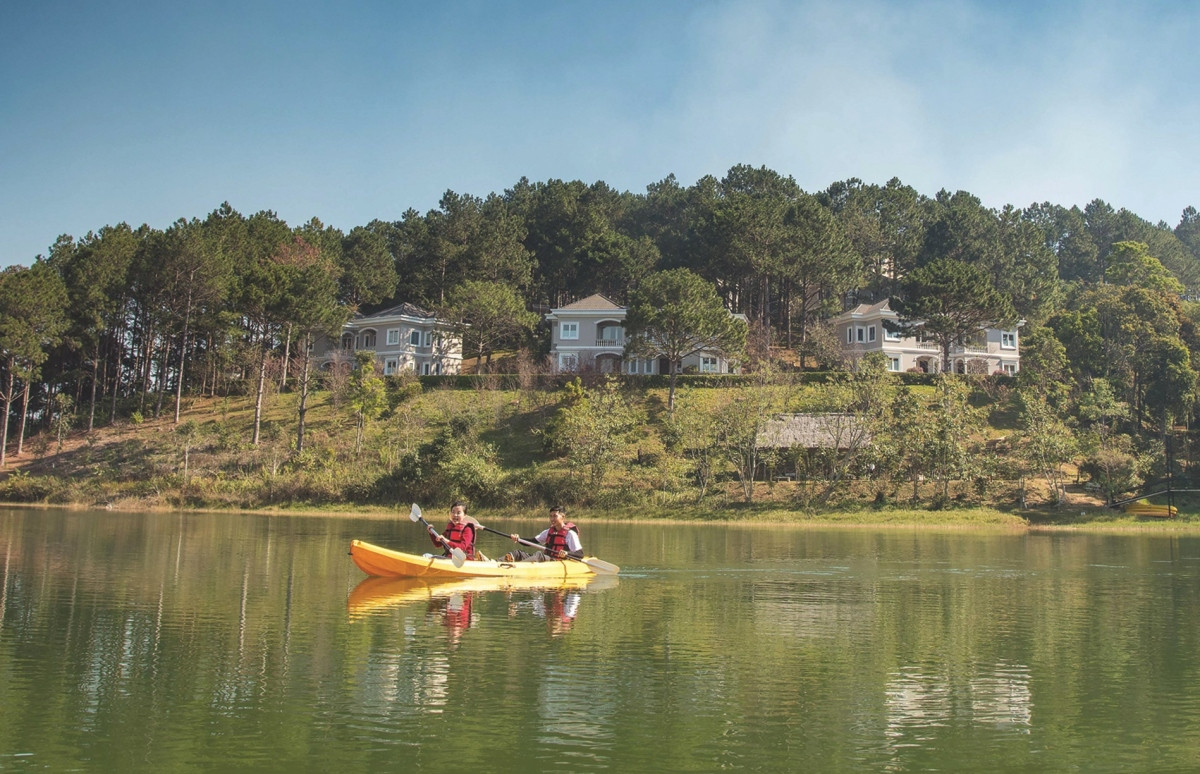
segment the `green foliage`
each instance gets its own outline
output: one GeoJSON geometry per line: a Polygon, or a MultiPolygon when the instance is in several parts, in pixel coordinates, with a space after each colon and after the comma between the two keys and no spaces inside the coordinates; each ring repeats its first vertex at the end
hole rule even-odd
{"type": "Polygon", "coordinates": [[[1138,454],[1131,437],[1124,434],[1111,435],[1102,440],[1097,434],[1085,435],[1082,445],[1084,457],[1080,465],[1080,471],[1099,485],[1106,502],[1114,502],[1121,494],[1133,491],[1143,483],[1145,471],[1152,465],[1154,455],[1138,454]]]}
{"type": "Polygon", "coordinates": [[[516,289],[500,283],[466,280],[453,289],[442,312],[443,316],[454,321],[454,331],[463,341],[463,350],[489,362],[493,353],[499,349],[516,346],[532,331],[539,321],[539,316],[527,310],[516,289]]]}
{"type": "Polygon", "coordinates": [[[966,382],[954,375],[942,374],[935,385],[931,412],[928,420],[931,426],[924,454],[927,460],[926,466],[934,479],[940,484],[942,499],[949,498],[949,483],[955,479],[971,478],[976,472],[978,459],[974,453],[974,442],[983,426],[982,413],[969,404],[969,388],[966,382]]]}
{"type": "Polygon", "coordinates": [[[726,396],[716,410],[715,417],[716,432],[714,441],[717,452],[725,463],[731,467],[741,485],[745,502],[750,503],[754,498],[754,481],[759,465],[767,461],[772,452],[761,445],[761,434],[768,421],[783,408],[785,400],[782,388],[765,380],[756,386],[743,389],[736,394],[726,396]]]}
{"type": "Polygon", "coordinates": [[[671,365],[668,409],[672,408],[677,374],[684,358],[703,352],[712,353],[728,360],[737,360],[745,350],[746,326],[743,321],[732,316],[720,301],[712,285],[685,268],[658,273],[647,279],[632,296],[625,318],[626,355],[630,357],[665,357],[671,365]]]}
{"type": "Polygon", "coordinates": [[[386,389],[383,380],[376,374],[374,352],[361,350],[355,353],[355,366],[351,373],[347,388],[347,406],[355,418],[356,434],[355,451],[361,450],[364,432],[368,422],[379,417],[387,404],[386,389]]]}
{"type": "Polygon", "coordinates": [[[936,259],[906,276],[902,282],[902,297],[892,300],[892,308],[897,312],[903,330],[912,334],[919,330],[921,335],[938,343],[942,353],[942,372],[951,370],[950,354],[953,344],[964,342],[986,325],[997,326],[1015,321],[1015,312],[1007,299],[997,291],[991,280],[975,265],[952,259],[936,259]]]}
{"type": "Polygon", "coordinates": [[[1054,493],[1056,504],[1061,504],[1065,499],[1065,483],[1063,473],[1063,465],[1073,460],[1079,448],[1074,433],[1038,391],[1027,389],[1018,394],[1022,432],[1022,455],[1029,468],[1041,474],[1054,493]]]}
{"type": "Polygon", "coordinates": [[[566,457],[573,468],[587,471],[590,484],[595,487],[601,486],[608,471],[621,456],[640,418],[638,413],[621,391],[615,380],[607,380],[601,387],[577,392],[577,385],[570,386],[567,400],[559,410],[556,427],[552,437],[555,448],[566,457]]]}
{"type": "Polygon", "coordinates": [[[16,471],[0,482],[0,500],[21,503],[48,502],[62,489],[62,481],[56,477],[48,476],[33,476],[23,471],[16,471]]]}
{"type": "Polygon", "coordinates": [[[401,404],[411,402],[421,395],[424,389],[422,383],[413,371],[403,370],[401,372],[384,377],[387,411],[394,412],[401,404]]]}

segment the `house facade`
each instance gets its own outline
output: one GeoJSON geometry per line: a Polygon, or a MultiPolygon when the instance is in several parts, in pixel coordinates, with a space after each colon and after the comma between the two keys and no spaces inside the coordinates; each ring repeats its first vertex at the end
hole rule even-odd
{"type": "Polygon", "coordinates": [[[405,303],[367,315],[357,315],[345,324],[338,340],[323,339],[315,345],[317,361],[326,367],[338,359],[352,358],[354,351],[372,350],[384,374],[391,375],[407,370],[422,375],[459,374],[462,366],[462,340],[453,333],[450,323],[438,319],[428,312],[411,304],[405,303]]]}
{"type": "MultiPolygon", "coordinates": [[[[899,321],[886,300],[875,304],[861,304],[832,319],[844,354],[854,362],[870,352],[881,352],[887,358],[889,371],[914,371],[936,373],[942,370],[942,353],[940,345],[932,340],[924,340],[920,335],[904,336],[887,330],[884,321],[899,321]]],[[[1008,329],[983,328],[969,341],[953,346],[950,353],[951,369],[957,373],[1007,374],[1014,375],[1020,370],[1020,356],[1018,327],[1008,329]]]]}
{"type": "MultiPolygon", "coordinates": [[[[562,307],[552,309],[544,316],[550,327],[550,353],[555,368],[560,372],[593,371],[602,373],[647,374],[669,374],[670,365],[666,357],[642,358],[626,358],[624,322],[626,309],[602,295],[596,294],[562,307]]],[[[683,359],[683,370],[701,373],[732,373],[730,363],[715,353],[701,352],[683,359]]]]}

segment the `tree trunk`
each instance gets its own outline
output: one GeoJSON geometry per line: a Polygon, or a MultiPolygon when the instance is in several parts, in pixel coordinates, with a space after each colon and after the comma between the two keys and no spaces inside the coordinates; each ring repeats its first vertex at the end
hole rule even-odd
{"type": "Polygon", "coordinates": [[[111,403],[110,408],[110,424],[115,423],[117,406],[121,385],[122,367],[125,335],[126,327],[123,319],[116,332],[114,350],[114,370],[111,403]]]}
{"type": "Polygon", "coordinates": [[[307,401],[309,389],[310,369],[311,333],[306,333],[304,340],[304,350],[302,372],[300,380],[300,395],[298,409],[298,422],[296,452],[298,456],[303,452],[306,423],[307,401]]]}
{"type": "Polygon", "coordinates": [[[292,324],[288,322],[285,339],[285,348],[284,357],[282,365],[282,373],[280,383],[280,387],[281,393],[286,387],[289,371],[290,355],[290,345],[292,341],[292,324]]]}
{"type": "Polygon", "coordinates": [[[0,468],[5,467],[11,406],[14,392],[15,378],[13,370],[14,364],[10,358],[8,365],[7,388],[0,398],[4,411],[0,432],[0,468]]]}
{"type": "Polygon", "coordinates": [[[93,431],[99,378],[100,362],[100,344],[97,343],[95,351],[93,354],[93,368],[92,375],[91,392],[89,404],[89,413],[87,433],[89,434],[93,431]]]}
{"type": "Polygon", "coordinates": [[[267,353],[268,340],[264,330],[260,347],[260,357],[258,369],[259,373],[257,382],[252,445],[257,446],[260,441],[263,400],[265,389],[267,353]]]}
{"type": "Polygon", "coordinates": [[[166,387],[167,369],[170,360],[169,343],[164,341],[162,345],[162,349],[157,377],[156,392],[156,404],[154,413],[155,419],[161,416],[166,387]]]}
{"type": "Polygon", "coordinates": [[[23,443],[26,431],[30,390],[31,385],[30,380],[26,380],[23,392],[22,411],[19,427],[16,455],[21,456],[23,452],[23,443]]]}
{"type": "Polygon", "coordinates": [[[180,344],[180,351],[179,355],[174,418],[173,424],[178,425],[180,420],[182,395],[185,371],[185,364],[190,323],[190,313],[192,306],[190,294],[185,310],[185,319],[180,344]]]}
{"type": "Polygon", "coordinates": [[[668,368],[670,372],[669,377],[668,412],[673,414],[674,404],[674,399],[676,388],[678,369],[675,362],[669,360],[668,368]]]}

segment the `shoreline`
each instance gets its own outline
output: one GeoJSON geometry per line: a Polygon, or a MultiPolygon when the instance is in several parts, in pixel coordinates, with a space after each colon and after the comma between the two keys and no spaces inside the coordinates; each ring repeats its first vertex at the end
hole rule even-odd
{"type": "MultiPolygon", "coordinates": [[[[1088,519],[1073,523],[1040,523],[1024,516],[985,507],[956,510],[920,511],[898,508],[890,519],[880,512],[840,511],[840,517],[806,516],[801,512],[787,509],[771,509],[764,513],[719,515],[707,510],[692,518],[640,514],[627,517],[592,515],[582,508],[581,522],[661,525],[670,526],[696,525],[871,530],[887,531],[904,530],[963,532],[1046,533],[1126,533],[1200,536],[1200,523],[1175,519],[1156,519],[1152,521],[1112,521],[1088,519]],[[917,518],[916,514],[935,517],[928,520],[917,518]],[[871,520],[876,514],[884,518],[871,520]]],[[[129,508],[77,503],[64,504],[0,502],[0,508],[7,510],[55,510],[121,514],[149,513],[179,515],[224,515],[356,519],[377,521],[407,518],[399,509],[390,511],[299,508],[241,509],[179,508],[156,506],[129,508]]],[[[513,522],[536,520],[541,517],[540,509],[528,515],[505,512],[484,511],[486,521],[513,522]]]]}

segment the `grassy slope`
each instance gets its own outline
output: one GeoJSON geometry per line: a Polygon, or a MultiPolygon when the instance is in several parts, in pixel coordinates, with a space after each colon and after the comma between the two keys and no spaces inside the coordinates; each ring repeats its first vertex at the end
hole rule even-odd
{"type": "MultiPolygon", "coordinates": [[[[553,413],[559,397],[555,393],[476,390],[432,390],[400,405],[393,414],[370,424],[362,452],[354,451],[354,422],[346,408],[335,405],[328,391],[310,397],[306,456],[301,465],[286,465],[295,433],[297,395],[286,393],[270,396],[265,409],[262,444],[252,447],[253,401],[246,397],[188,399],[181,426],[196,428],[194,440],[186,442],[166,410],[165,417],[136,424],[124,421],[66,438],[60,451],[53,439],[36,437],[27,442],[23,456],[12,458],[3,485],[6,500],[127,509],[160,508],[203,508],[341,512],[363,514],[387,512],[369,492],[371,482],[390,469],[401,454],[433,436],[453,415],[474,415],[482,440],[496,449],[500,466],[507,471],[537,470],[544,474],[571,475],[564,461],[546,458],[537,432],[553,413]]],[[[1072,487],[1067,506],[1016,510],[1011,489],[994,485],[984,497],[963,490],[955,508],[931,512],[911,503],[911,485],[900,483],[890,488],[887,507],[874,506],[878,485],[853,488],[834,510],[805,508],[800,484],[792,482],[759,483],[753,504],[744,504],[737,482],[724,481],[700,504],[692,491],[678,485],[678,461],[664,450],[654,421],[665,409],[665,390],[648,390],[642,404],[649,421],[630,448],[628,464],[613,471],[605,487],[613,495],[587,508],[589,520],[612,512],[650,519],[777,521],[846,526],[884,525],[1076,528],[1159,530],[1187,528],[1195,504],[1176,498],[1184,517],[1170,521],[1135,518],[1106,509],[1081,487],[1072,487]]],[[[1012,432],[1012,417],[1002,408],[991,412],[991,435],[1012,432]]],[[[697,390],[691,398],[703,404],[720,400],[720,390],[697,390]]],[[[531,503],[490,511],[497,516],[527,513],[531,503]]]]}

